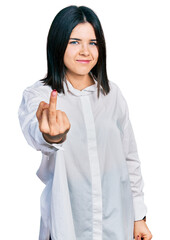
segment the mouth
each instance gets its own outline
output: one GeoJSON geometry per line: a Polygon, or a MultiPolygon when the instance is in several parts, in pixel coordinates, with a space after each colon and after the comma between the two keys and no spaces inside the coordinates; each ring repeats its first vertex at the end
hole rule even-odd
{"type": "Polygon", "coordinates": [[[77,62],[84,63],[88,63],[92,60],[76,60],[77,62]]]}

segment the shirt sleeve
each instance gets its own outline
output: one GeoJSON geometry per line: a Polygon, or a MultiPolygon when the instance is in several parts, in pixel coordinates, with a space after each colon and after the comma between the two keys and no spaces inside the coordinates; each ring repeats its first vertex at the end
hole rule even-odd
{"type": "Polygon", "coordinates": [[[23,93],[21,104],[20,104],[18,112],[18,116],[21,128],[24,135],[29,145],[36,149],[37,151],[41,151],[43,154],[48,155],[55,151],[59,149],[64,150],[62,146],[63,143],[53,144],[48,143],[44,138],[42,134],[39,129],[39,124],[36,116],[36,112],[41,101],[46,101],[46,97],[41,94],[37,91],[33,89],[29,88],[27,88],[23,93]]]}
{"type": "Polygon", "coordinates": [[[145,217],[147,212],[147,208],[144,202],[144,194],[143,190],[144,184],[141,172],[141,166],[140,168],[141,163],[138,154],[137,146],[133,130],[130,119],[129,118],[129,112],[127,103],[120,90],[119,88],[118,91],[118,97],[120,105],[121,124],[122,136],[123,147],[125,155],[127,165],[128,169],[131,187],[133,197],[133,201],[135,217],[135,221],[141,220],[145,217]]]}

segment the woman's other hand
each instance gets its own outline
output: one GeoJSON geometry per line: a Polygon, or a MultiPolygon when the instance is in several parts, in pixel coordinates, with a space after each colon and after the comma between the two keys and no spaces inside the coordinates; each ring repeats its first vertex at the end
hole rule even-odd
{"type": "Polygon", "coordinates": [[[135,221],[134,224],[134,234],[135,240],[150,240],[152,239],[152,235],[147,226],[146,222],[143,220],[139,220],[141,221],[135,221]]]}

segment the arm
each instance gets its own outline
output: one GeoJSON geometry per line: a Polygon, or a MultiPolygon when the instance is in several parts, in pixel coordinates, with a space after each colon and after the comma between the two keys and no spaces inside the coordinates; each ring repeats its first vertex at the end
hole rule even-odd
{"type": "Polygon", "coordinates": [[[147,209],[144,203],[144,195],[143,190],[144,184],[141,172],[140,162],[137,150],[137,147],[134,134],[133,131],[130,121],[128,120],[126,127],[125,125],[123,143],[124,147],[127,165],[128,167],[129,175],[131,186],[133,196],[133,200],[135,213],[135,221],[142,220],[146,215],[147,209]]]}
{"type": "Polygon", "coordinates": [[[131,123],[129,117],[129,112],[127,103],[121,92],[119,88],[118,87],[118,92],[119,118],[119,122],[121,131],[123,147],[124,152],[128,169],[131,187],[133,198],[134,209],[135,217],[135,221],[137,221],[141,220],[146,216],[147,210],[147,209],[144,202],[144,195],[143,190],[144,184],[141,172],[141,166],[140,168],[141,163],[139,158],[138,153],[137,147],[134,134],[131,123]]]}
{"type": "Polygon", "coordinates": [[[120,118],[119,119],[119,126],[121,130],[122,140],[124,152],[128,169],[131,187],[133,198],[134,212],[135,216],[134,229],[134,234],[135,240],[150,240],[152,237],[152,235],[148,228],[146,224],[146,215],[147,209],[144,202],[144,195],[143,190],[144,184],[141,172],[140,162],[138,154],[137,147],[134,134],[131,123],[129,117],[129,112],[127,104],[119,88],[118,89],[118,102],[120,111],[119,114],[120,118]]]}
{"type": "Polygon", "coordinates": [[[46,100],[45,96],[40,95],[40,93],[31,88],[27,88],[23,93],[22,101],[21,102],[18,113],[19,120],[22,131],[29,145],[36,149],[38,151],[40,151],[46,155],[48,155],[53,152],[59,149],[65,150],[62,147],[62,142],[52,144],[44,139],[43,135],[39,128],[39,123],[36,114],[39,104],[41,101],[46,100]]]}

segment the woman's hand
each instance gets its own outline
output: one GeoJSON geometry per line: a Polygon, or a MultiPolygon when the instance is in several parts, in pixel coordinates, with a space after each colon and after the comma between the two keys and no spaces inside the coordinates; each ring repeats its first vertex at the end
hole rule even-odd
{"type": "Polygon", "coordinates": [[[152,235],[147,226],[145,221],[143,220],[139,220],[141,221],[135,221],[134,224],[134,234],[135,240],[150,240],[152,239],[152,235]]]}
{"type": "Polygon", "coordinates": [[[40,102],[39,106],[36,113],[36,116],[39,122],[39,128],[42,133],[45,140],[50,143],[57,143],[61,141],[63,139],[65,140],[67,132],[68,132],[71,126],[66,114],[66,113],[59,110],[56,110],[57,100],[57,92],[58,91],[54,90],[51,92],[50,101],[48,105],[46,102],[40,102]]]}

